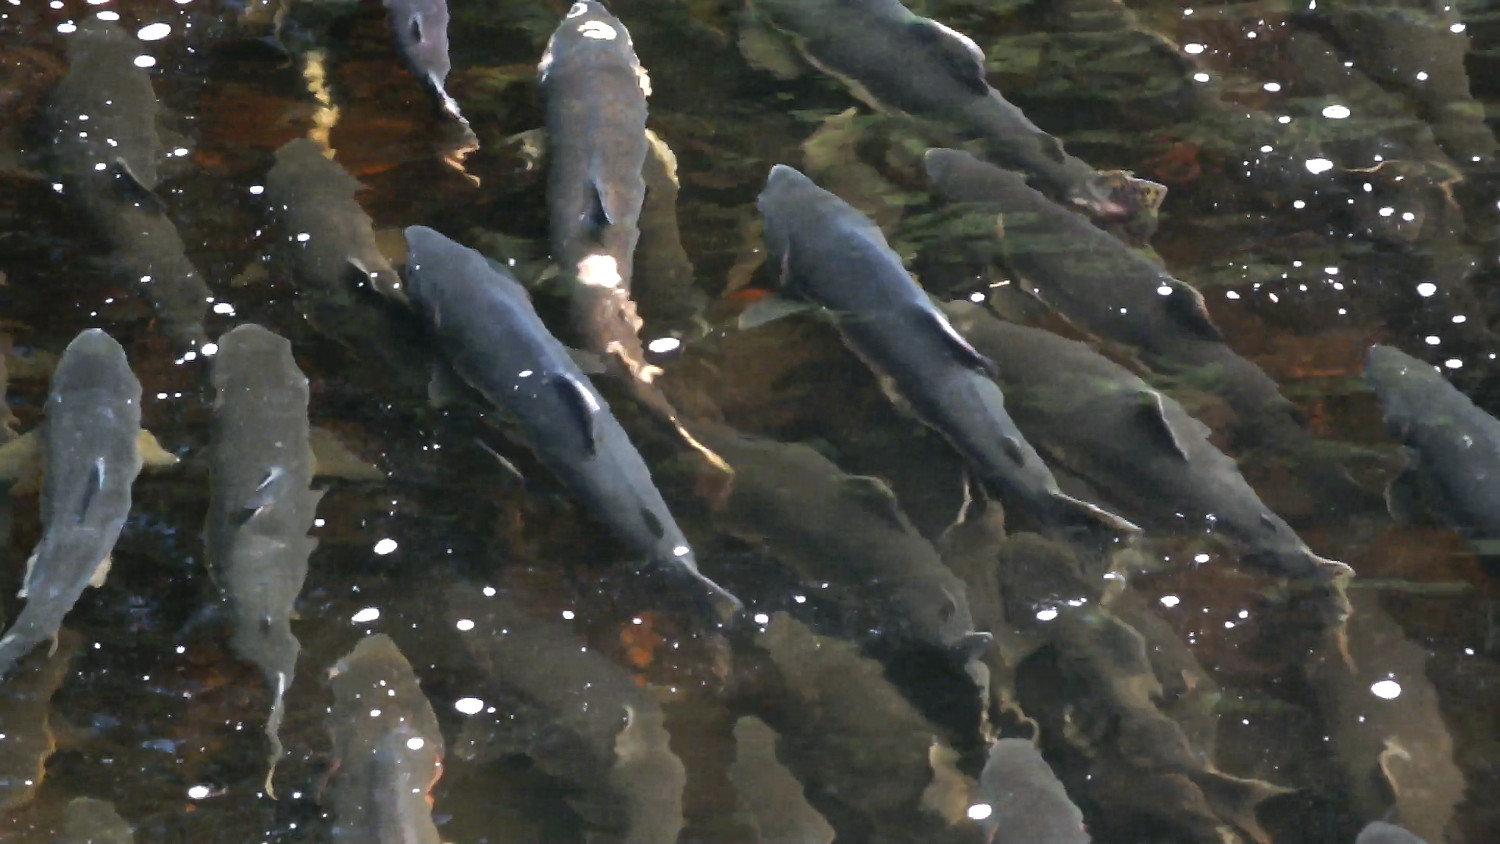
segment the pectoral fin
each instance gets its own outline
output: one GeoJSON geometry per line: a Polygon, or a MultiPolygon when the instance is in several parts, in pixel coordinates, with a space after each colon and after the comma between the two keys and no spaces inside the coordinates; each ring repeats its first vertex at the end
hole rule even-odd
{"type": "Polygon", "coordinates": [[[462,401],[467,392],[467,386],[447,363],[435,362],[430,367],[431,374],[428,389],[429,402],[434,408],[441,409],[457,404],[462,401]]]}
{"type": "Polygon", "coordinates": [[[1413,457],[1407,456],[1407,461],[1399,473],[1392,477],[1385,489],[1385,501],[1388,513],[1397,524],[1408,525],[1422,522],[1425,509],[1422,504],[1420,471],[1413,461],[1413,457]]]}
{"type": "Polygon", "coordinates": [[[587,386],[570,375],[560,374],[552,378],[552,384],[558,391],[564,403],[571,411],[578,426],[588,454],[595,455],[597,447],[597,439],[596,418],[601,408],[598,400],[587,386]]]}
{"type": "Polygon", "coordinates": [[[968,368],[979,370],[991,378],[997,378],[999,374],[998,366],[990,359],[975,349],[951,324],[941,313],[931,307],[915,308],[911,312],[915,330],[933,330],[937,331],[957,361],[968,368]]]}
{"type": "Polygon", "coordinates": [[[604,374],[608,371],[604,360],[598,355],[590,352],[569,347],[567,351],[569,356],[582,372],[589,375],[599,375],[604,374]]]}
{"type": "Polygon", "coordinates": [[[1166,296],[1167,309],[1181,325],[1204,339],[1222,342],[1224,338],[1208,313],[1204,299],[1201,293],[1186,283],[1164,276],[1161,283],[1171,290],[1166,296]]]}
{"type": "Polygon", "coordinates": [[[898,531],[905,532],[911,527],[907,519],[900,509],[894,491],[884,482],[877,478],[866,476],[850,475],[839,479],[839,488],[842,493],[859,503],[860,506],[898,531]]]}
{"type": "Polygon", "coordinates": [[[771,295],[757,301],[741,312],[736,323],[741,330],[752,329],[791,315],[807,312],[813,309],[811,305],[782,297],[771,295]]]}
{"type": "Polygon", "coordinates": [[[920,18],[908,24],[909,30],[940,63],[953,79],[977,95],[983,96],[988,94],[989,88],[986,77],[985,57],[979,47],[968,37],[936,21],[920,18]]]}
{"type": "Polygon", "coordinates": [[[1166,416],[1162,396],[1155,391],[1143,390],[1136,395],[1139,401],[1139,414],[1147,431],[1154,435],[1174,453],[1184,461],[1188,461],[1190,457],[1182,441],[1166,416]]]}
{"type": "Polygon", "coordinates": [[[138,177],[123,158],[116,158],[111,167],[111,174],[115,180],[115,184],[124,196],[160,213],[165,213],[165,207],[160,198],[146,185],[138,177]]]}
{"type": "Polygon", "coordinates": [[[180,462],[179,458],[164,449],[154,435],[149,430],[141,429],[137,438],[137,451],[145,468],[163,468],[175,465],[180,462]]]}

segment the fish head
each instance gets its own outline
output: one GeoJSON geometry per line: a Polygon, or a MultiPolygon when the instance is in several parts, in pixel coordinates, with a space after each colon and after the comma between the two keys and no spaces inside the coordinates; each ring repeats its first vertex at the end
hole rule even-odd
{"type": "Polygon", "coordinates": [[[633,44],[627,29],[603,4],[594,0],[577,0],[568,10],[551,37],[538,67],[539,79],[545,83],[552,69],[569,61],[603,53],[625,53],[632,65],[639,65],[634,57],[633,44]]]}
{"type": "Polygon", "coordinates": [[[1399,439],[1405,439],[1408,430],[1427,413],[1431,413],[1431,399],[1448,385],[1434,366],[1389,346],[1374,345],[1368,350],[1364,374],[1366,382],[1377,395],[1387,427],[1391,434],[1399,439]]]}
{"type": "Polygon", "coordinates": [[[451,68],[448,38],[449,12],[445,0],[387,0],[386,5],[390,12],[390,22],[399,52],[429,86],[440,92],[451,68]]]}

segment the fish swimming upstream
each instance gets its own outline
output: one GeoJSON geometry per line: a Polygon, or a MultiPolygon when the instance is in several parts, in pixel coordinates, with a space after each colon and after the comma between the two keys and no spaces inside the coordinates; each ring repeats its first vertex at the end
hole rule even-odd
{"type": "Polygon", "coordinates": [[[409,292],[413,304],[424,315],[454,371],[496,407],[517,418],[536,457],[569,489],[584,511],[611,529],[631,550],[667,570],[686,574],[696,581],[722,618],[737,613],[741,602],[699,571],[691,548],[653,482],[650,471],[605,402],[571,358],[566,348],[546,330],[520,283],[478,253],[422,226],[407,228],[409,292]]]}
{"type": "Polygon", "coordinates": [[[279,737],[285,691],[292,681],[300,646],[290,627],[293,606],[307,573],[308,558],[318,543],[308,535],[322,491],[309,489],[315,468],[308,423],[309,382],[295,364],[289,341],[255,324],[245,324],[221,336],[211,376],[217,392],[211,439],[211,489],[204,541],[210,571],[228,603],[234,628],[231,646],[236,655],[260,668],[274,696],[265,731],[272,747],[265,787],[268,795],[274,797],[272,777],[283,750],[279,737]]]}
{"type": "Polygon", "coordinates": [[[828,312],[848,346],[879,376],[888,393],[918,418],[944,435],[975,470],[985,487],[1052,529],[1072,532],[1079,528],[1097,537],[1133,533],[1139,529],[1126,520],[1061,492],[1054,477],[1007,413],[1002,392],[990,378],[997,367],[963,339],[911,278],[872,221],[789,166],[774,166],[758,201],[771,265],[777,269],[779,294],[828,312]]]}
{"type": "Polygon", "coordinates": [[[27,603],[18,618],[0,639],[0,676],[36,645],[51,640],[54,644],[63,619],[87,586],[101,586],[108,571],[111,553],[131,508],[131,487],[143,463],[137,448],[141,415],[141,385],[130,369],[123,348],[101,329],[86,329],[67,346],[52,377],[43,430],[47,467],[41,498],[42,539],[31,556],[21,592],[27,603]]]}

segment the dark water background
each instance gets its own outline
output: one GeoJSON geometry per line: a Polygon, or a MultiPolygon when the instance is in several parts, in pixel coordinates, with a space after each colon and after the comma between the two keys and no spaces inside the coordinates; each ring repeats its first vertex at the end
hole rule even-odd
{"type": "MultiPolygon", "coordinates": [[[[35,797],[0,818],[0,841],[48,841],[65,803],[79,794],[111,799],[145,842],[322,841],[329,826],[315,797],[328,762],[322,671],[369,629],[390,633],[413,663],[450,739],[465,728],[455,700],[487,696],[441,595],[450,582],[493,583],[521,593],[539,613],[572,612],[579,635],[668,694],[668,727],[689,771],[684,841],[749,842],[726,777],[733,717],[710,648],[685,635],[682,606],[658,579],[631,576],[616,546],[547,485],[517,486],[474,441],[497,438],[472,411],[435,411],[427,404],[422,349],[392,341],[386,360],[332,342],[293,309],[296,287],[274,264],[260,273],[267,221],[254,195],[278,146],[308,132],[316,106],[296,66],[243,33],[234,3],[10,0],[0,7],[0,328],[12,338],[8,403],[26,431],[41,421],[50,363],[77,331],[100,325],[124,344],[145,390],[144,425],[184,461],[172,471],[142,474],[107,585],[83,597],[67,623],[84,642],[50,708],[57,745],[35,797]],[[47,93],[66,71],[64,22],[113,9],[127,30],[166,21],[172,34],[142,46],[179,147],[159,191],[218,303],[208,334],[255,320],[287,336],[312,383],[311,419],[389,475],[383,483],[329,482],[296,629],[304,650],[289,696],[279,802],[264,799],[262,725],[269,698],[256,669],[231,657],[222,624],[202,612],[211,601],[201,547],[211,397],[201,362],[176,363],[147,305],[110,273],[104,244],[46,178],[37,151],[47,93]],[[373,606],[377,621],[350,621],[373,606]]],[[[1499,413],[1500,178],[1494,133],[1500,114],[1500,6],[1458,2],[1448,14],[1469,42],[1415,26],[1398,40],[1403,52],[1466,71],[1474,102],[1459,120],[1369,56],[1396,56],[1381,33],[1340,27],[1322,3],[954,2],[914,4],[977,40],[989,57],[992,83],[1092,164],[1132,169],[1171,188],[1153,246],[1173,274],[1199,287],[1231,346],[1270,372],[1354,476],[1378,491],[1394,455],[1359,371],[1370,343],[1390,343],[1438,364],[1485,409],[1499,413]],[[1325,173],[1259,150],[1314,137],[1335,167],[1325,173]],[[1298,60],[1311,38],[1355,64],[1348,80],[1298,60]],[[1381,236],[1383,206],[1427,224],[1416,237],[1381,236]]],[[[677,152],[682,239],[702,292],[714,298],[755,259],[754,197],[778,161],[854,180],[881,173],[870,212],[931,288],[960,291],[996,281],[948,263],[919,177],[875,118],[831,162],[807,163],[802,144],[824,120],[856,104],[841,87],[815,73],[786,83],[749,66],[738,52],[735,2],[620,0],[614,4],[653,80],[650,124],[677,152]]],[[[381,230],[425,224],[472,244],[501,233],[508,257],[546,258],[544,180],[505,139],[541,124],[533,68],[567,2],[476,0],[453,4],[451,88],[482,141],[464,179],[433,153],[440,136],[422,89],[397,63],[380,6],[366,2],[329,52],[328,87],[341,112],[329,139],[339,162],[368,186],[359,199],[381,230]]],[[[1468,791],[1433,798],[1452,808],[1450,842],[1500,842],[1500,667],[1486,651],[1485,595],[1496,591],[1460,538],[1439,526],[1410,526],[1309,495],[1287,466],[1243,454],[1246,477],[1316,550],[1357,568],[1356,606],[1386,614],[1398,638],[1363,650],[1415,689],[1431,684],[1434,708],[1407,717],[1417,735],[1450,742],[1468,791]]],[[[1337,727],[1302,671],[1309,654],[1268,580],[1215,553],[1211,562],[1141,576],[1134,581],[1221,687],[1218,766],[1299,790],[1262,805],[1261,820],[1277,843],[1348,843],[1369,815],[1352,795],[1364,787],[1327,738],[1337,727]]],[[[748,335],[720,329],[664,360],[666,390],[686,413],[713,412],[743,431],[825,445],[845,470],[888,478],[923,533],[935,536],[957,511],[956,470],[936,438],[899,414],[825,326],[795,321],[748,335]]],[[[582,841],[563,786],[518,761],[478,766],[450,756],[433,796],[445,841],[582,841]]],[[[668,449],[647,439],[642,446],[707,572],[766,610],[786,604],[787,585],[769,581],[753,548],[716,530],[691,473],[662,468],[668,449]]],[[[33,497],[15,497],[0,561],[0,605],[14,619],[23,562],[40,533],[33,497]]],[[[1135,841],[1130,819],[1089,817],[1097,841],[1135,841]]],[[[724,325],[740,302],[717,301],[706,316],[724,325]]],[[[646,314],[648,338],[682,326],[646,314]]],[[[923,709],[944,712],[940,686],[923,709]]],[[[1214,406],[1193,408],[1215,428],[1214,406]]]]}

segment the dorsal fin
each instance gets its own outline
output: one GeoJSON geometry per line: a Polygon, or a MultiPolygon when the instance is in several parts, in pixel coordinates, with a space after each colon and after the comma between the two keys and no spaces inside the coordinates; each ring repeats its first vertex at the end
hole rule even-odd
{"type": "Polygon", "coordinates": [[[1178,323],[1203,339],[1223,342],[1223,336],[1210,317],[1202,294],[1190,285],[1170,277],[1162,277],[1162,284],[1172,290],[1165,296],[1167,310],[1176,319],[1178,323]]]}
{"type": "Polygon", "coordinates": [[[968,368],[976,369],[993,378],[998,377],[999,371],[996,363],[977,350],[961,335],[942,314],[932,307],[917,307],[910,311],[915,330],[934,330],[938,332],[957,361],[968,368]]]}
{"type": "Polygon", "coordinates": [[[558,392],[564,403],[573,414],[582,434],[586,451],[591,456],[596,453],[597,441],[596,418],[601,409],[599,401],[585,384],[579,382],[574,376],[564,373],[554,375],[550,382],[558,392]]]}
{"type": "Polygon", "coordinates": [[[912,526],[901,511],[893,490],[880,479],[868,476],[850,475],[839,479],[840,490],[847,496],[858,503],[866,510],[884,521],[899,532],[905,532],[912,526]]]}
{"type": "Polygon", "coordinates": [[[987,82],[985,58],[982,52],[972,39],[938,22],[924,18],[918,18],[907,24],[915,39],[922,43],[941,64],[951,77],[977,95],[986,96],[990,90],[987,82]]]}
{"type": "Polygon", "coordinates": [[[1147,430],[1161,439],[1170,449],[1184,461],[1190,460],[1189,455],[1177,433],[1166,416],[1162,397],[1159,393],[1149,390],[1142,390],[1137,395],[1139,402],[1139,412],[1147,430]]]}

